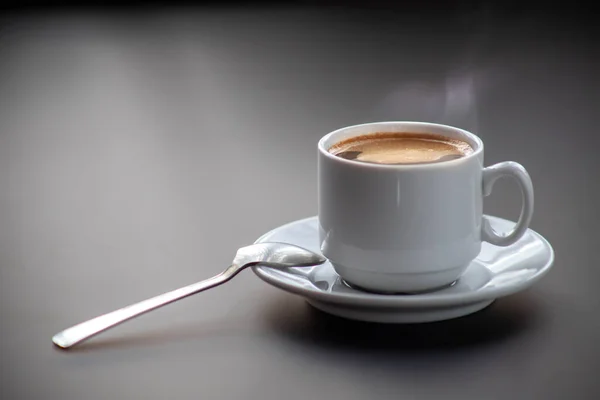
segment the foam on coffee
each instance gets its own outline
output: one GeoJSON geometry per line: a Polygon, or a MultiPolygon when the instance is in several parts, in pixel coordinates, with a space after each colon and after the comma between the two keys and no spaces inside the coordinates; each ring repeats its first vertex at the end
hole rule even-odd
{"type": "Polygon", "coordinates": [[[438,135],[419,133],[384,132],[353,137],[334,144],[328,151],[333,154],[342,158],[370,163],[385,164],[411,164],[434,163],[446,161],[463,157],[472,153],[473,149],[469,144],[461,140],[453,139],[438,135]]]}

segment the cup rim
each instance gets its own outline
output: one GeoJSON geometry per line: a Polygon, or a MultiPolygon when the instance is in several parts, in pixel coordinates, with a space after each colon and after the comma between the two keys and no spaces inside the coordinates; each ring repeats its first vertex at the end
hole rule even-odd
{"type": "Polygon", "coordinates": [[[334,161],[356,167],[380,169],[394,169],[398,170],[415,169],[433,169],[444,168],[464,163],[475,157],[479,157],[483,150],[483,141],[476,135],[466,130],[448,125],[436,123],[417,121],[383,121],[381,122],[374,122],[352,125],[337,129],[325,135],[319,140],[318,145],[319,152],[324,156],[334,161]],[[440,134],[434,130],[447,130],[453,131],[462,136],[467,138],[474,151],[464,157],[457,159],[436,163],[406,164],[386,164],[366,163],[353,160],[350,160],[333,155],[325,145],[332,137],[350,129],[356,129],[381,126],[384,132],[386,127],[393,126],[402,125],[407,127],[407,133],[411,126],[420,128],[431,127],[434,131],[430,133],[440,134]]]}

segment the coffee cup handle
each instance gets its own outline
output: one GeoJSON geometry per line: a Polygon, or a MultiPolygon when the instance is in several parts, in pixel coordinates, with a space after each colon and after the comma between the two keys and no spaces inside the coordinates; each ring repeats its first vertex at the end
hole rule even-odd
{"type": "Polygon", "coordinates": [[[533,215],[534,203],[534,193],[531,178],[523,166],[515,162],[510,161],[506,162],[502,162],[483,169],[483,195],[487,196],[491,194],[493,186],[497,179],[504,177],[510,177],[516,180],[521,189],[522,199],[522,209],[518,221],[512,230],[506,233],[499,233],[494,230],[489,221],[485,216],[483,217],[481,234],[482,240],[498,246],[508,246],[519,240],[527,230],[533,215]]]}

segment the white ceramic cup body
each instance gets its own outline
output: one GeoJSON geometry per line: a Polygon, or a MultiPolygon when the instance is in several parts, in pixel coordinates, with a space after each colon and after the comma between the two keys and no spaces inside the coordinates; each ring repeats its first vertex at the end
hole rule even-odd
{"type": "Polygon", "coordinates": [[[528,175],[518,163],[504,163],[486,173],[483,166],[483,143],[476,135],[461,129],[438,124],[418,122],[379,122],[342,128],[324,136],[318,143],[318,207],[321,250],[341,277],[350,284],[369,290],[380,292],[414,292],[430,290],[448,285],[457,280],[480,251],[482,239],[501,245],[507,245],[519,239],[527,228],[533,209],[533,190],[528,175]],[[352,137],[380,132],[406,132],[439,135],[465,141],[474,149],[473,153],[462,158],[438,163],[406,165],[383,165],[358,162],[334,156],[327,150],[339,141],[352,137]],[[511,175],[521,184],[524,200],[524,207],[517,227],[508,234],[497,234],[491,230],[482,214],[485,179],[489,174],[489,190],[498,176],[511,175]]]}

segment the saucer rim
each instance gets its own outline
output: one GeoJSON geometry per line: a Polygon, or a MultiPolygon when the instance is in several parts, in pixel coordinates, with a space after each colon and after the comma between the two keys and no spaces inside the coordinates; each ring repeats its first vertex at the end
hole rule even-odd
{"type": "MultiPolygon", "coordinates": [[[[359,305],[365,307],[434,307],[474,303],[506,296],[519,292],[533,285],[549,272],[554,263],[555,253],[550,243],[540,234],[533,229],[527,228],[531,233],[544,244],[549,251],[549,255],[544,264],[534,275],[519,281],[493,287],[482,288],[464,293],[449,293],[431,292],[426,294],[412,295],[388,295],[358,292],[354,293],[338,293],[319,291],[288,284],[264,272],[264,270],[273,270],[273,268],[259,265],[252,267],[253,272],[263,281],[288,292],[319,301],[347,305],[359,305]]],[[[283,229],[288,226],[298,224],[316,219],[318,220],[318,216],[312,216],[295,220],[281,225],[261,235],[254,243],[259,243],[275,231],[283,229]]],[[[484,215],[488,218],[505,222],[515,223],[514,221],[489,215],[484,215]]]]}

